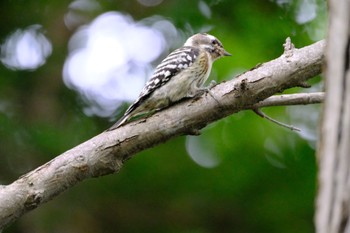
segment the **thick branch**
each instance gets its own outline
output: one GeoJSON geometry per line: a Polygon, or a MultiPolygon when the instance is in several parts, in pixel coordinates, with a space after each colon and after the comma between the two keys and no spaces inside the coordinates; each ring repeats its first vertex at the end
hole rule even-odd
{"type": "Polygon", "coordinates": [[[229,81],[220,84],[211,89],[212,96],[207,94],[199,98],[183,101],[148,118],[133,122],[115,130],[102,133],[53,159],[47,163],[20,178],[11,184],[0,188],[0,230],[28,211],[35,208],[51,199],[70,187],[87,178],[100,176],[118,172],[125,161],[138,152],[166,141],[177,136],[196,132],[210,123],[242,110],[250,108],[261,101],[288,88],[299,86],[307,80],[320,73],[323,60],[324,40],[298,50],[292,48],[276,59],[261,65],[229,81]]]}

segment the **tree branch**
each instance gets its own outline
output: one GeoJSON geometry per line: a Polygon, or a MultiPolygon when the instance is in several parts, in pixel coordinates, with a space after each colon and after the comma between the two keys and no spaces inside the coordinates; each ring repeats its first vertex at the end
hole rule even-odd
{"type": "Polygon", "coordinates": [[[276,120],[270,117],[261,111],[261,110],[257,108],[252,110],[254,111],[254,112],[261,117],[266,119],[278,125],[291,130],[294,131],[300,131],[298,132],[302,131],[300,129],[295,127],[291,125],[288,125],[282,122],[276,120]]]}
{"type": "Polygon", "coordinates": [[[213,97],[207,93],[199,98],[186,100],[155,114],[148,118],[136,121],[112,131],[104,132],[64,153],[36,169],[24,175],[11,184],[0,187],[0,230],[22,215],[44,203],[81,181],[85,179],[114,173],[120,170],[124,162],[138,152],[166,141],[177,136],[196,132],[210,123],[240,111],[258,106],[273,106],[276,101],[269,99],[261,101],[286,89],[297,86],[304,85],[305,81],[320,73],[324,55],[325,40],[300,49],[289,48],[281,57],[266,63],[262,64],[230,81],[224,82],[211,89],[213,97]]]}
{"type": "Polygon", "coordinates": [[[270,117],[263,112],[262,112],[260,108],[266,106],[297,105],[304,104],[302,105],[319,103],[323,102],[324,97],[324,93],[320,92],[318,93],[302,93],[298,94],[284,95],[272,96],[254,105],[252,110],[258,115],[261,117],[266,119],[276,124],[291,130],[294,131],[301,131],[300,129],[295,127],[276,120],[270,117]]]}
{"type": "Polygon", "coordinates": [[[292,94],[280,95],[272,96],[252,106],[255,108],[258,108],[276,106],[298,105],[304,105],[322,103],[324,100],[324,93],[322,92],[317,92],[313,93],[304,93],[292,94]]]}

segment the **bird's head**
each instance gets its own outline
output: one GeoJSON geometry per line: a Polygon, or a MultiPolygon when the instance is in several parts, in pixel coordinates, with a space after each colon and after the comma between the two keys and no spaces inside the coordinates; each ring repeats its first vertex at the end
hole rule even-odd
{"type": "Polygon", "coordinates": [[[215,37],[209,34],[205,33],[198,33],[188,38],[184,45],[185,46],[190,46],[202,48],[204,49],[210,54],[213,61],[221,57],[226,56],[231,56],[231,54],[226,51],[223,47],[222,43],[215,37]]]}

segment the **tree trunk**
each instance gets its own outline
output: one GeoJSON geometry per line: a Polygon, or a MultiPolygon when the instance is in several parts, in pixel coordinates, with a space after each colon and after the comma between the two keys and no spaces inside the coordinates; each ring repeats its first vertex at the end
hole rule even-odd
{"type": "Polygon", "coordinates": [[[320,132],[320,138],[318,147],[319,171],[318,182],[319,180],[319,192],[317,200],[317,210],[315,218],[317,233],[337,233],[350,232],[349,222],[350,200],[350,101],[349,44],[350,40],[349,36],[350,22],[350,0],[329,0],[329,26],[326,55],[326,79],[325,83],[326,93],[320,132]]]}

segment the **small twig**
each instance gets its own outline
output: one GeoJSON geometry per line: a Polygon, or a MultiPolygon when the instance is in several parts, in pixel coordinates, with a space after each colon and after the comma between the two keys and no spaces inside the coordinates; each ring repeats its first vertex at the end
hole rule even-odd
{"type": "Polygon", "coordinates": [[[266,119],[276,124],[289,129],[293,131],[298,131],[298,132],[302,131],[300,129],[290,125],[288,125],[284,123],[278,121],[270,117],[264,113],[259,109],[257,108],[253,108],[255,109],[252,109],[255,113],[261,117],[266,119]]]}
{"type": "Polygon", "coordinates": [[[276,106],[299,105],[313,104],[322,103],[324,99],[324,93],[322,92],[316,92],[314,93],[304,93],[292,94],[280,95],[272,96],[252,106],[251,109],[259,116],[279,125],[292,130],[295,131],[300,131],[300,129],[286,124],[278,121],[268,116],[259,109],[263,107],[276,106]]]}
{"type": "Polygon", "coordinates": [[[288,60],[292,57],[294,52],[295,48],[294,44],[292,43],[290,37],[288,37],[283,45],[284,49],[284,55],[288,62],[291,60],[288,60]]]}
{"type": "Polygon", "coordinates": [[[289,51],[294,50],[295,48],[294,44],[292,43],[290,37],[287,37],[285,43],[283,45],[284,49],[284,53],[288,52],[289,51]]]}
{"type": "Polygon", "coordinates": [[[324,92],[317,92],[313,93],[302,93],[292,94],[278,95],[272,96],[268,98],[253,105],[252,109],[256,109],[264,107],[278,106],[297,105],[304,105],[322,103],[324,99],[324,92]]]}

